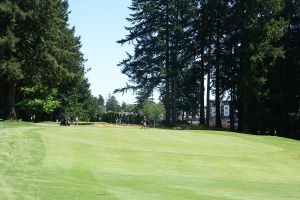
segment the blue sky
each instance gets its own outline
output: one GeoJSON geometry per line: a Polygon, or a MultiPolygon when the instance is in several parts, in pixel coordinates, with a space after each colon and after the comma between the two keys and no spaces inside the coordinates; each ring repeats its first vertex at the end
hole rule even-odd
{"type": "MultiPolygon", "coordinates": [[[[132,47],[126,45],[122,46],[114,42],[125,37],[127,33],[123,26],[129,25],[125,18],[129,16],[130,11],[127,7],[131,5],[131,0],[69,0],[69,9],[71,12],[69,16],[69,22],[71,26],[75,26],[76,30],[76,35],[81,37],[82,47],[82,51],[88,61],[86,63],[86,67],[91,67],[91,70],[87,74],[91,87],[92,95],[97,96],[100,94],[106,99],[109,93],[112,94],[114,89],[124,87],[128,81],[127,77],[120,72],[120,68],[116,65],[126,57],[126,51],[131,52],[132,47]]],[[[124,101],[128,103],[135,103],[135,97],[131,91],[123,95],[121,94],[115,94],[115,95],[120,103],[124,101]]]]}

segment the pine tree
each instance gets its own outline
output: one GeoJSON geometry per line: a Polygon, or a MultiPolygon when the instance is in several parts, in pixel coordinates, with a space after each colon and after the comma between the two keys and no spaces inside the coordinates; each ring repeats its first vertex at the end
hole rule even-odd
{"type": "MultiPolygon", "coordinates": [[[[17,119],[16,104],[20,105],[25,102],[32,102],[36,100],[43,100],[36,97],[26,95],[21,88],[36,88],[36,86],[41,86],[38,88],[49,88],[49,93],[54,99],[52,100],[62,102],[68,94],[67,89],[76,87],[75,90],[82,89],[79,96],[85,94],[85,98],[75,98],[79,101],[91,100],[91,95],[88,82],[84,77],[85,72],[83,55],[80,51],[80,39],[76,37],[74,28],[69,28],[68,21],[68,2],[61,0],[51,1],[53,0],[28,0],[26,1],[2,1],[0,7],[0,18],[1,22],[0,39],[0,75],[7,88],[2,91],[8,91],[8,106],[10,110],[7,118],[12,119],[17,119]],[[53,95],[50,91],[58,91],[58,95],[53,95]]],[[[92,105],[92,101],[84,103],[86,108],[88,104],[92,105]]]]}
{"type": "Polygon", "coordinates": [[[281,15],[285,20],[289,22],[286,34],[284,36],[280,41],[275,43],[275,45],[283,45],[284,54],[284,58],[280,58],[268,72],[268,80],[267,85],[270,90],[268,94],[269,98],[264,103],[270,107],[268,114],[270,119],[268,124],[263,125],[270,127],[271,130],[277,130],[277,134],[295,138],[300,138],[299,126],[300,122],[299,114],[300,104],[300,80],[299,76],[300,72],[300,63],[299,59],[300,49],[300,4],[298,1],[286,0],[284,8],[281,15]]]}
{"type": "Polygon", "coordinates": [[[132,6],[129,8],[134,12],[129,20],[132,24],[132,27],[127,28],[131,33],[124,39],[117,42],[122,44],[126,42],[134,42],[135,49],[134,51],[134,55],[128,55],[127,59],[119,64],[123,67],[122,72],[127,75],[135,85],[135,86],[130,85],[118,91],[123,91],[129,89],[142,90],[144,94],[150,95],[155,87],[159,87],[163,97],[166,111],[166,123],[174,125],[177,123],[178,80],[179,75],[180,76],[182,69],[185,65],[184,60],[185,55],[183,49],[184,47],[182,38],[185,20],[184,14],[185,16],[186,1],[175,1],[167,0],[163,1],[132,1],[132,6]],[[181,54],[177,52],[183,52],[181,54]]]}
{"type": "Polygon", "coordinates": [[[8,101],[9,113],[7,118],[13,120],[17,118],[16,107],[15,108],[16,100],[16,92],[17,86],[19,82],[24,76],[22,68],[23,56],[20,52],[19,49],[21,41],[20,36],[16,34],[23,28],[20,24],[22,24],[25,18],[25,14],[18,6],[17,2],[13,1],[4,1],[0,3],[0,17],[1,21],[0,34],[0,73],[1,79],[5,81],[8,87],[8,101]]]}
{"type": "Polygon", "coordinates": [[[253,3],[242,1],[237,1],[235,7],[237,15],[236,18],[238,18],[237,22],[239,31],[238,40],[237,40],[239,48],[237,49],[239,58],[239,77],[237,90],[238,94],[239,108],[239,130],[245,132],[249,132],[255,118],[255,114],[253,111],[257,109],[256,105],[266,92],[263,91],[266,81],[266,74],[268,70],[268,64],[264,62],[266,59],[270,60],[274,60],[283,55],[282,47],[276,47],[273,43],[283,36],[286,24],[285,21],[277,17],[283,6],[283,1],[258,1],[253,3]]]}

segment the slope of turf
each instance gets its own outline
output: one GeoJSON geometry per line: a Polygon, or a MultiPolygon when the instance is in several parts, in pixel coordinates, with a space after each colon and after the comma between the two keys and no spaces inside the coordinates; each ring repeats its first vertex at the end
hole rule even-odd
{"type": "Polygon", "coordinates": [[[225,132],[201,131],[183,131],[152,129],[143,130],[135,128],[67,127],[27,125],[0,129],[0,199],[8,200],[15,199],[40,199],[45,200],[65,199],[142,200],[207,199],[273,199],[300,199],[300,142],[281,138],[245,135],[225,132]]]}

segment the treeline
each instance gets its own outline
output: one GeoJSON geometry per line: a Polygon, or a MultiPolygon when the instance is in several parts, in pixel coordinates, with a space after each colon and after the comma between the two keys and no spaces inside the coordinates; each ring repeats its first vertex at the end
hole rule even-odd
{"type": "Polygon", "coordinates": [[[215,123],[217,128],[222,127],[220,112],[220,102],[225,99],[230,100],[230,129],[248,133],[275,134],[291,137],[299,137],[300,75],[300,52],[299,48],[300,40],[300,2],[292,0],[260,0],[254,1],[230,0],[133,0],[129,9],[133,12],[127,20],[132,24],[126,28],[128,35],[118,42],[121,44],[130,43],[134,45],[134,53],[129,55],[119,64],[123,73],[127,75],[133,84],[116,91],[136,90],[142,99],[151,96],[154,89],[159,89],[165,108],[166,123],[172,126],[176,125],[179,111],[200,114],[200,125],[209,127],[209,105],[205,116],[205,102],[214,97],[216,108],[216,116],[215,123]],[[237,130],[234,125],[235,121],[239,121],[237,130]],[[210,93],[214,94],[210,98],[210,93]]]}
{"type": "Polygon", "coordinates": [[[8,0],[0,2],[0,118],[14,120],[18,118],[25,119],[30,119],[30,116],[34,115],[40,120],[46,120],[58,118],[61,115],[68,115],[72,117],[79,115],[82,120],[89,120],[94,115],[93,110],[93,98],[89,89],[89,84],[85,76],[84,57],[80,50],[81,47],[80,38],[75,35],[75,29],[70,27],[68,23],[68,0],[8,0]]]}
{"type": "Polygon", "coordinates": [[[124,125],[131,124],[140,124],[143,119],[143,117],[137,114],[131,113],[126,113],[112,112],[107,112],[99,115],[98,121],[112,123],[121,124],[119,125],[126,124],[124,125]]]}
{"type": "Polygon", "coordinates": [[[109,94],[105,102],[101,94],[97,97],[94,97],[95,112],[95,116],[93,118],[94,121],[98,121],[111,123],[128,124],[140,124],[143,119],[146,118],[147,124],[155,126],[156,124],[164,121],[164,106],[160,103],[156,103],[150,99],[144,99],[142,102],[134,104],[128,104],[125,102],[119,103],[119,102],[114,95],[109,94]]]}

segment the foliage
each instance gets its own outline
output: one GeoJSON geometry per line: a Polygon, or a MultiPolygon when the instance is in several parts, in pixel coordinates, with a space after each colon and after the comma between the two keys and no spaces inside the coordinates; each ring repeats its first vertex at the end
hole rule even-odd
{"type": "Polygon", "coordinates": [[[69,116],[73,118],[78,115],[80,121],[89,121],[95,118],[95,115],[96,111],[93,102],[93,98],[89,89],[89,84],[86,79],[82,77],[78,77],[70,82],[70,83],[67,82],[61,85],[60,91],[59,98],[61,101],[61,105],[62,105],[58,111],[58,115],[65,115],[69,116]]]}
{"type": "Polygon", "coordinates": [[[100,114],[98,120],[102,122],[114,123],[127,124],[140,124],[142,117],[141,116],[134,113],[125,113],[111,112],[108,112],[100,114]]]}
{"type": "Polygon", "coordinates": [[[57,100],[57,89],[50,89],[47,87],[39,85],[36,85],[32,87],[25,87],[21,88],[21,92],[20,92],[23,96],[22,100],[18,104],[20,107],[20,109],[28,111],[32,113],[51,113],[60,106],[60,102],[57,100]]]}
{"type": "Polygon", "coordinates": [[[84,64],[85,60],[80,50],[81,46],[80,38],[75,35],[75,28],[69,26],[68,19],[68,1],[62,0],[53,1],[47,0],[29,0],[25,1],[0,1],[0,82],[3,86],[0,90],[0,95],[6,97],[8,101],[1,102],[0,114],[9,119],[17,119],[17,113],[22,118],[26,118],[29,112],[38,112],[46,119],[53,119],[54,115],[58,116],[62,114],[73,115],[80,115],[81,119],[90,120],[94,115],[92,108],[93,104],[88,82],[85,77],[85,69],[84,64]]]}
{"type": "Polygon", "coordinates": [[[109,112],[119,112],[120,110],[120,105],[118,101],[114,95],[109,94],[108,99],[106,101],[106,110],[109,112]]]}
{"type": "Polygon", "coordinates": [[[99,97],[93,97],[94,112],[95,112],[94,120],[96,120],[97,122],[97,120],[101,114],[105,113],[106,111],[106,109],[104,99],[102,96],[102,95],[97,96],[99,97]]]}
{"type": "MultiPolygon", "coordinates": [[[[205,125],[204,110],[204,76],[209,74],[207,82],[208,88],[207,94],[213,93],[215,97],[216,113],[215,126],[221,128],[221,102],[226,97],[230,101],[230,113],[231,129],[249,133],[279,133],[286,136],[295,137],[296,128],[288,128],[290,123],[294,124],[296,120],[291,120],[289,113],[299,113],[300,100],[299,77],[299,22],[299,2],[290,0],[266,1],[253,1],[227,0],[215,1],[161,0],[147,1],[132,0],[131,13],[128,19],[130,26],[125,28],[128,32],[125,38],[117,42],[121,44],[129,43],[134,45],[134,52],[127,55],[127,58],[120,62],[121,71],[128,76],[132,84],[116,91],[136,90],[139,104],[152,95],[154,89],[159,89],[165,109],[166,125],[177,125],[177,112],[189,113],[193,115],[200,114],[200,125],[205,125]],[[237,119],[238,127],[234,126],[237,119]]],[[[206,105],[209,105],[210,98],[208,96],[206,105]]],[[[206,119],[206,125],[209,125],[209,119],[206,119]]]]}
{"type": "Polygon", "coordinates": [[[159,120],[163,120],[164,118],[164,106],[160,103],[156,103],[152,101],[146,101],[146,103],[145,101],[141,110],[140,109],[140,114],[141,116],[145,116],[148,121],[154,121],[154,123],[159,120]]]}

